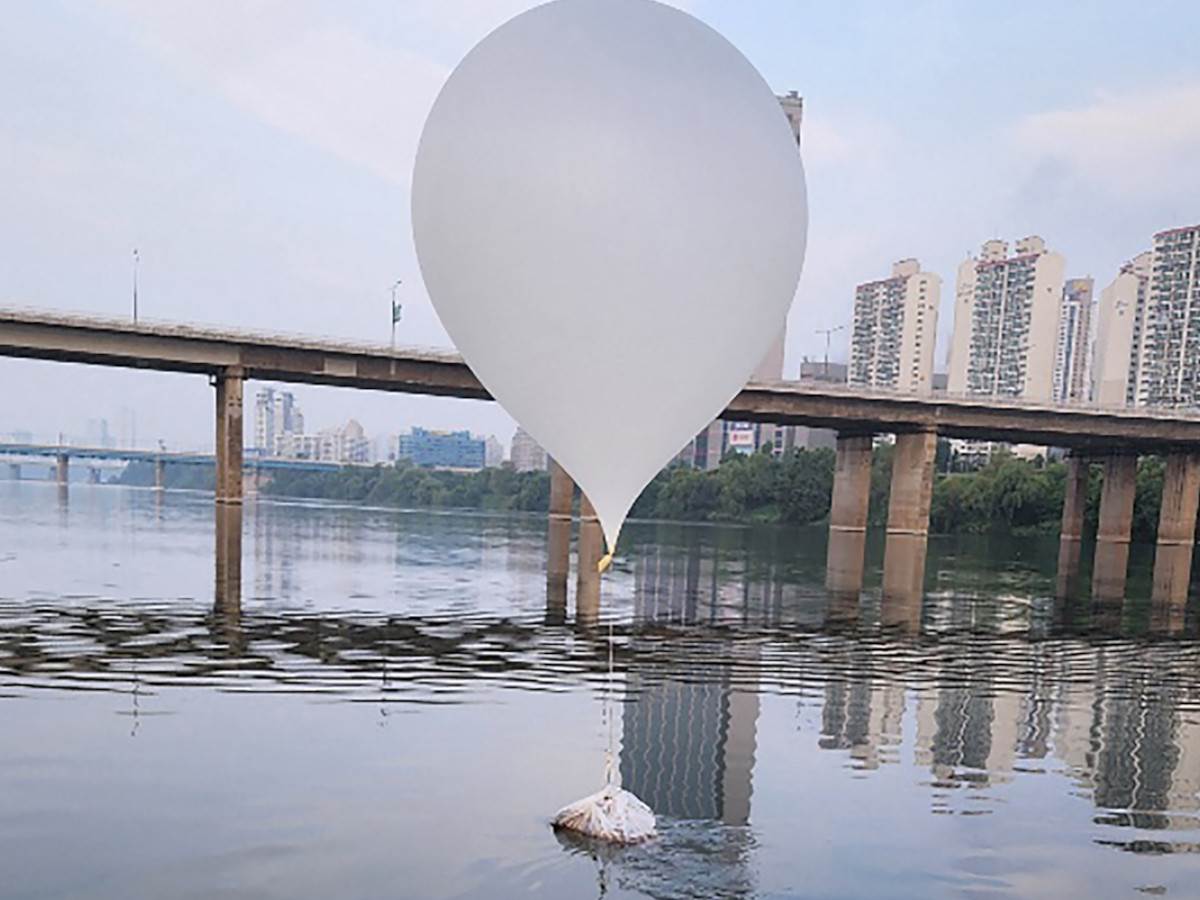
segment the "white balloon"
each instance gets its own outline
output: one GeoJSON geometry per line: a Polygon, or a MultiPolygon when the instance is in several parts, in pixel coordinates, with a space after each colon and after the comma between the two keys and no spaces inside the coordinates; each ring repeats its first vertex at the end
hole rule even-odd
{"type": "Polygon", "coordinates": [[[633,502],[656,473],[736,396],[783,327],[802,267],[807,227],[806,193],[800,155],[777,98],[751,64],[717,32],[687,14],[650,0],[556,0],[517,16],[482,40],[453,71],[430,112],[418,148],[412,190],[413,235],[426,288],[448,333],[480,381],[516,420],[564,467],[596,507],[610,550],[633,502]]]}

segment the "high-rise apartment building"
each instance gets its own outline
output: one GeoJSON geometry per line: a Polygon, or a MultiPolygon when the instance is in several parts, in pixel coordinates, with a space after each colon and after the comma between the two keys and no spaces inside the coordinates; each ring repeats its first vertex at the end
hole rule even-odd
{"type": "Polygon", "coordinates": [[[936,274],[921,271],[919,261],[907,258],[893,264],[891,278],[859,284],[855,292],[853,328],[850,349],[849,382],[856,385],[896,389],[908,393],[930,393],[941,281],[936,274]]]}
{"type": "Polygon", "coordinates": [[[1061,255],[1047,250],[1041,237],[1033,236],[1018,241],[1011,256],[1006,242],[992,239],[984,244],[979,258],[970,258],[959,267],[956,285],[954,329],[951,344],[948,379],[948,392],[1048,400],[1053,396],[1055,355],[1064,280],[1065,260],[1061,255]]]}
{"type": "Polygon", "coordinates": [[[1101,291],[1098,306],[1093,365],[1094,401],[1101,407],[1116,407],[1136,404],[1145,332],[1145,316],[1153,254],[1147,250],[1122,266],[1116,278],[1101,291]]]}
{"type": "Polygon", "coordinates": [[[1093,324],[1095,320],[1093,313],[1093,278],[1069,278],[1064,284],[1059,316],[1058,335],[1055,350],[1054,379],[1054,399],[1061,403],[1086,403],[1092,398],[1092,372],[1093,324]]]}
{"type": "Polygon", "coordinates": [[[547,468],[547,456],[545,450],[523,429],[518,427],[512,438],[510,454],[510,461],[517,472],[542,471],[547,468]]]}
{"type": "Polygon", "coordinates": [[[294,437],[304,433],[304,423],[303,416],[293,394],[289,391],[284,391],[271,387],[259,389],[256,395],[255,408],[255,445],[264,455],[284,455],[280,452],[282,440],[294,441],[294,437]]]}
{"type": "Polygon", "coordinates": [[[1200,320],[1200,224],[1161,232],[1154,236],[1152,262],[1145,305],[1144,333],[1141,337],[1137,398],[1138,405],[1184,408],[1200,407],[1200,320]]]}

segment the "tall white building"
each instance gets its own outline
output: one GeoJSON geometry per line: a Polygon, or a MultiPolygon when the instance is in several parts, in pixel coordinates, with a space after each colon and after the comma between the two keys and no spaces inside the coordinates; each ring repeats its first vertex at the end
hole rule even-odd
{"type": "Polygon", "coordinates": [[[1139,405],[1185,408],[1200,407],[1200,259],[1200,224],[1161,232],[1154,236],[1152,261],[1145,304],[1144,333],[1141,338],[1137,399],[1139,405]]]}
{"type": "Polygon", "coordinates": [[[493,435],[488,435],[484,442],[484,466],[487,468],[495,468],[501,466],[504,460],[504,448],[502,443],[493,435]]]}
{"type": "Polygon", "coordinates": [[[1101,291],[1098,304],[1093,368],[1094,400],[1100,407],[1133,406],[1137,401],[1141,361],[1145,334],[1145,317],[1153,255],[1151,251],[1145,251],[1123,265],[1115,279],[1101,291]]]}
{"type": "Polygon", "coordinates": [[[1093,280],[1089,277],[1068,279],[1063,288],[1055,353],[1053,398],[1059,403],[1086,403],[1092,398],[1092,364],[1094,333],[1093,296],[1093,280]]]}
{"type": "Polygon", "coordinates": [[[545,450],[523,429],[518,427],[512,439],[510,457],[513,467],[519,472],[546,470],[547,466],[547,456],[545,450]]]}
{"type": "Polygon", "coordinates": [[[284,443],[295,443],[295,436],[304,435],[304,422],[302,413],[292,393],[265,386],[257,392],[255,403],[255,446],[265,455],[285,455],[281,452],[284,443]]]}
{"type": "Polygon", "coordinates": [[[893,263],[891,278],[859,284],[855,292],[853,330],[851,334],[849,382],[861,386],[891,388],[910,393],[929,393],[932,385],[933,355],[936,339],[941,279],[935,274],[921,271],[919,262],[913,258],[893,263]]]}
{"type": "Polygon", "coordinates": [[[979,258],[970,258],[959,267],[956,285],[954,327],[949,358],[948,391],[952,393],[1015,397],[1049,401],[1053,397],[1055,356],[1066,260],[1060,254],[1047,251],[1043,239],[1033,235],[1017,242],[1011,256],[1006,242],[992,239],[984,244],[979,258]]]}

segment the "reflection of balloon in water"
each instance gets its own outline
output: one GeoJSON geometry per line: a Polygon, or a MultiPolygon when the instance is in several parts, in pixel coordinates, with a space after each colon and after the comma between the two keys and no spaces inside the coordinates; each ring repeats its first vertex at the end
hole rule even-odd
{"type": "Polygon", "coordinates": [[[719,34],[685,13],[649,0],[557,0],[515,17],[479,43],[452,73],[428,117],[418,149],[412,196],[414,235],[424,281],[445,328],[483,385],[580,485],[597,510],[611,549],[632,502],[654,475],[737,394],[782,328],[800,275],[807,223],[804,177],[795,142],[775,96],[750,63],[719,34]]]}

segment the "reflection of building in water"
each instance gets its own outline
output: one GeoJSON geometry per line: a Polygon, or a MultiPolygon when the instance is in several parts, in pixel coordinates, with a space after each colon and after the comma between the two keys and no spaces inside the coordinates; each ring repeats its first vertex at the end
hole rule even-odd
{"type": "MultiPolygon", "coordinates": [[[[748,823],[759,703],[755,685],[733,691],[729,663],[723,663],[697,681],[675,679],[670,672],[629,672],[628,681],[629,699],[625,705],[620,769],[623,785],[644,800],[659,814],[688,819],[709,819],[737,825],[748,823]]],[[[727,656],[736,651],[727,641],[712,651],[727,656]]]]}
{"type": "Polygon", "coordinates": [[[1182,691],[1167,675],[1169,660],[1145,659],[1159,654],[1159,648],[1141,646],[1129,649],[1141,657],[1135,660],[1115,656],[1103,647],[1092,649],[1095,675],[1091,684],[1073,685],[1070,696],[1061,698],[1062,709],[1071,709],[1056,716],[1054,741],[1056,752],[1070,767],[1081,786],[1091,791],[1097,807],[1129,812],[1136,828],[1170,828],[1172,815],[1200,811],[1200,724],[1192,714],[1181,711],[1182,691]]]}
{"type": "MultiPolygon", "coordinates": [[[[627,674],[620,769],[623,785],[647,802],[656,813],[680,818],[717,820],[734,826],[748,823],[759,706],[758,685],[759,649],[757,642],[720,638],[705,642],[705,658],[713,660],[700,671],[683,673],[672,671],[670,662],[634,662],[627,674]]],[[[667,623],[741,620],[746,594],[738,582],[717,578],[716,560],[696,553],[671,556],[657,551],[639,562],[635,580],[635,618],[641,622],[667,623]]]]}
{"type": "Polygon", "coordinates": [[[858,768],[875,769],[881,765],[899,762],[898,751],[902,734],[902,723],[905,707],[905,690],[902,684],[891,682],[873,683],[869,681],[837,679],[827,680],[822,714],[820,748],[846,750],[858,768]]]}

